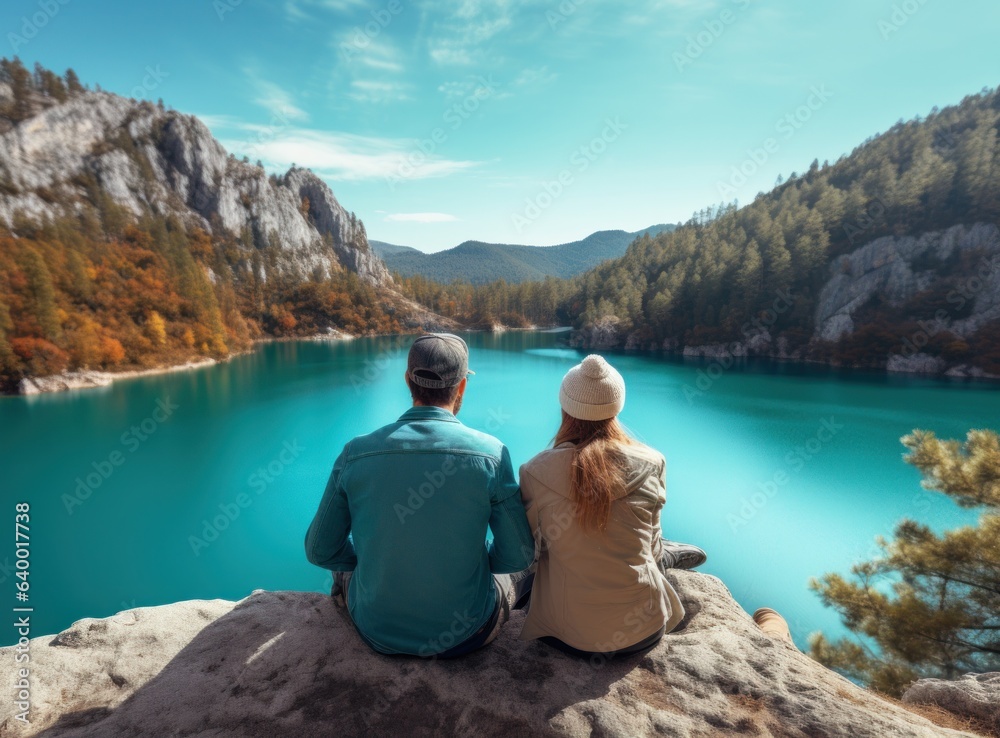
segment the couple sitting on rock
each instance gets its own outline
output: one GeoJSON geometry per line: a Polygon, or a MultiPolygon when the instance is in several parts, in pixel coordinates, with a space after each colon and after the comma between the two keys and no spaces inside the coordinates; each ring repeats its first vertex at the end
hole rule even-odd
{"type": "Polygon", "coordinates": [[[468,345],[456,335],[434,334],[418,337],[409,350],[406,378],[414,404],[398,421],[349,442],[336,461],[319,508],[305,538],[309,561],[334,572],[333,596],[342,597],[359,634],[376,652],[443,658],[459,657],[493,641],[512,609],[528,607],[521,639],[538,639],[558,649],[585,657],[632,653],[651,647],[683,619],[683,607],[664,573],[667,568],[693,568],[707,560],[702,550],[662,539],[659,515],[665,502],[665,460],[661,454],[629,437],[616,418],[626,400],[623,377],[600,356],[592,355],[566,373],[558,396],[564,414],[553,445],[522,466],[518,484],[507,448],[498,439],[467,427],[456,418],[468,383],[468,345]]]}

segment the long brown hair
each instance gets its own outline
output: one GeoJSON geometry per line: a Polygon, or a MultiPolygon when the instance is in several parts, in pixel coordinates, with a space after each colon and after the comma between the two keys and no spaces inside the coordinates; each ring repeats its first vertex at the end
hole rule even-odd
{"type": "Polygon", "coordinates": [[[612,501],[626,485],[626,472],[624,448],[634,442],[615,417],[606,420],[592,421],[574,418],[563,411],[562,423],[555,437],[554,445],[570,442],[575,445],[571,467],[571,488],[578,518],[584,528],[593,531],[604,531],[610,517],[612,501]]]}

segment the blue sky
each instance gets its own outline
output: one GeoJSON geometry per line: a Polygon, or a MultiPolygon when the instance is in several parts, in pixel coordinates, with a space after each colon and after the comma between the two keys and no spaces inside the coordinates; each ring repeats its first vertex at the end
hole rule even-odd
{"type": "Polygon", "coordinates": [[[743,0],[526,0],[206,0],[160,3],[111,0],[6,0],[0,13],[6,55],[61,70],[72,66],[84,81],[121,94],[147,97],[201,117],[227,148],[282,172],[292,162],[313,168],[327,180],[343,204],[363,218],[372,238],[436,251],[469,239],[543,245],[571,241],[603,228],[639,229],[655,223],[683,220],[706,205],[734,199],[747,202],[781,175],[806,169],[813,158],[833,160],[896,122],[954,102],[1000,80],[1000,3],[983,0],[830,0],[826,2],[743,0]]]}

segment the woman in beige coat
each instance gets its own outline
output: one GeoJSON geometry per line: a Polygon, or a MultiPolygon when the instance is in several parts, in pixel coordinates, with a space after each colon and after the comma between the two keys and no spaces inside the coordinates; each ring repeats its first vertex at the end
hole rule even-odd
{"type": "Polygon", "coordinates": [[[521,492],[536,543],[536,563],[530,598],[522,639],[539,639],[564,651],[584,656],[632,653],[650,647],[682,621],[684,609],[664,573],[667,568],[695,568],[707,559],[697,547],[667,542],[661,538],[660,514],[665,502],[665,461],[663,455],[631,438],[616,419],[624,404],[625,388],[621,375],[600,356],[591,355],[565,375],[559,397],[564,416],[552,448],[538,454],[520,468],[521,492]]]}

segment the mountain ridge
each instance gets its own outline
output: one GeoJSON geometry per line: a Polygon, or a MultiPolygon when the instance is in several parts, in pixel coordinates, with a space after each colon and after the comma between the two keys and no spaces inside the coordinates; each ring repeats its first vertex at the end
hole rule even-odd
{"type": "Polygon", "coordinates": [[[428,254],[412,247],[371,240],[372,249],[383,259],[390,270],[404,277],[419,275],[445,284],[457,280],[477,284],[484,284],[500,279],[513,283],[543,280],[548,277],[567,279],[582,273],[602,262],[623,255],[629,244],[646,234],[655,235],[675,229],[675,224],[657,224],[633,233],[618,229],[598,231],[576,241],[548,246],[491,243],[475,240],[467,240],[452,248],[428,254]]]}

